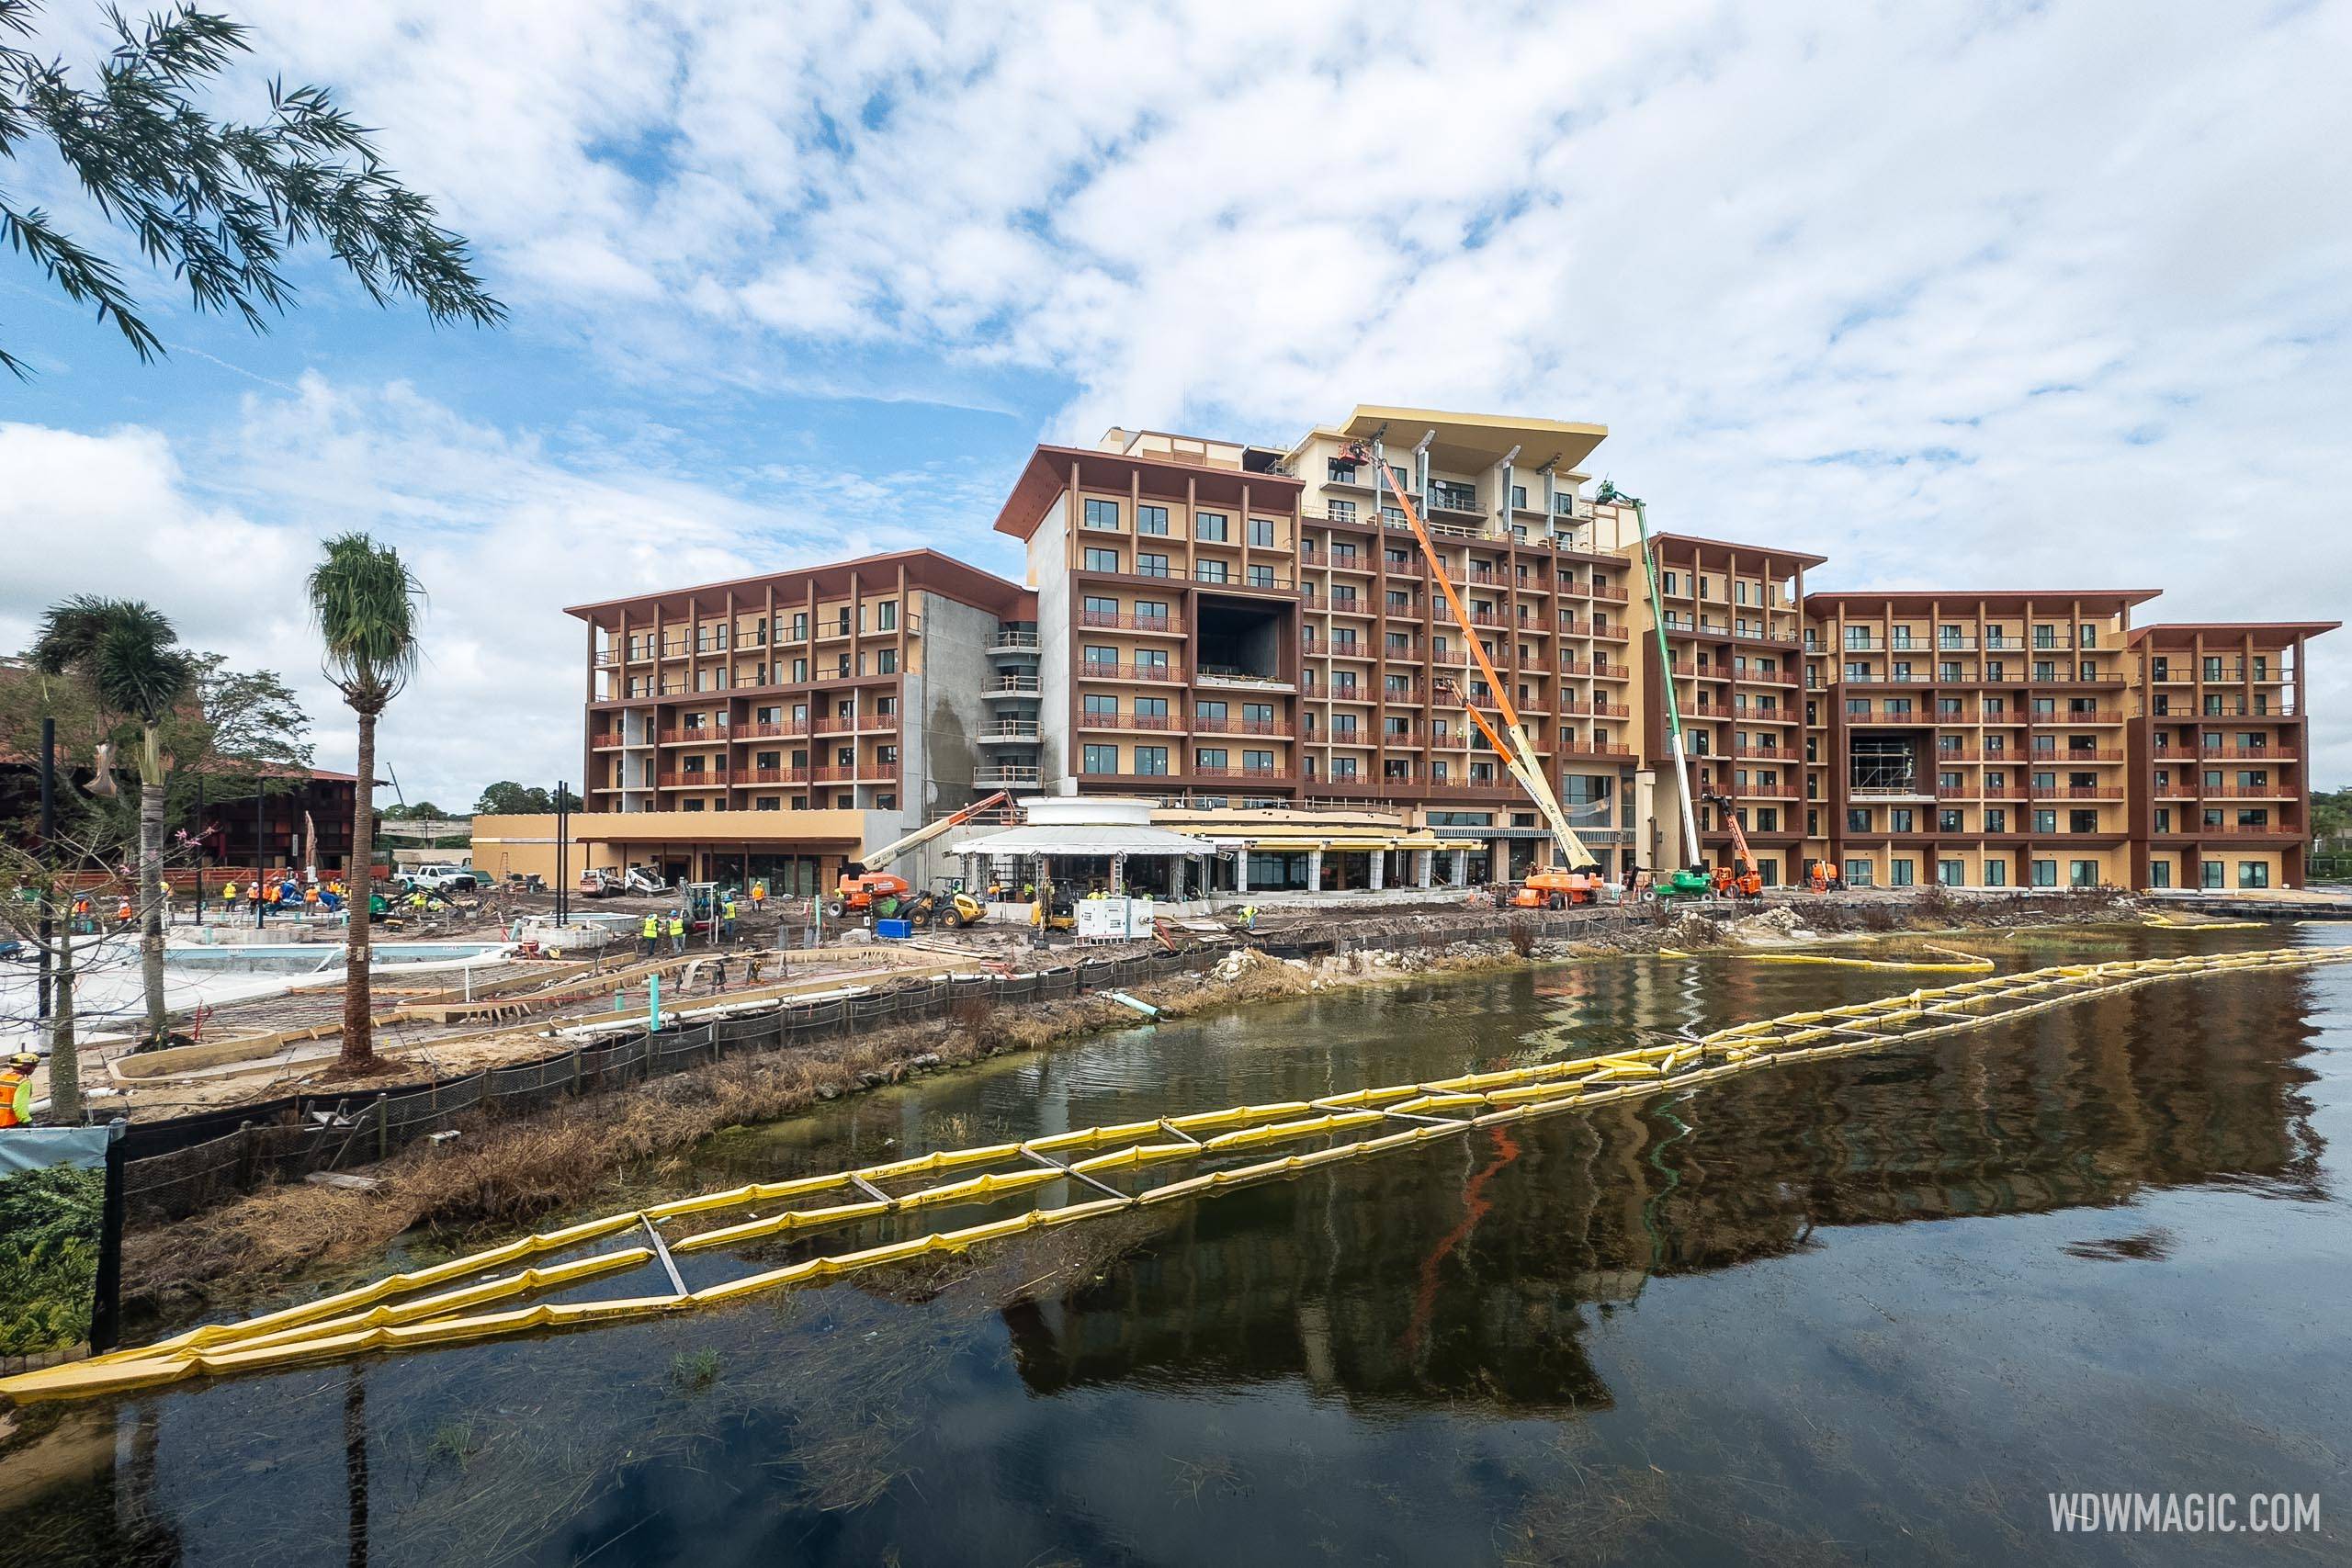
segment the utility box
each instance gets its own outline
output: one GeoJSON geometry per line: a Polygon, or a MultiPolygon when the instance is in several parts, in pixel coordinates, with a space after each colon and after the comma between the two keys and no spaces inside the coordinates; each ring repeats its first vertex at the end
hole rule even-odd
{"type": "Polygon", "coordinates": [[[1076,933],[1080,941],[1119,942],[1151,936],[1153,926],[1153,902],[1148,897],[1119,897],[1079,899],[1073,906],[1076,917],[1076,933]]]}
{"type": "Polygon", "coordinates": [[[884,919],[875,921],[875,932],[877,939],[895,940],[907,940],[912,936],[912,922],[904,919],[884,919]]]}

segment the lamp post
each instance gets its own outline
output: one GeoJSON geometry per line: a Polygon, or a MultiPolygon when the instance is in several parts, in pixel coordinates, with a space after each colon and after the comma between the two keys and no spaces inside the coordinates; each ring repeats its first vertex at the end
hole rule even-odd
{"type": "Polygon", "coordinates": [[[40,728],[40,851],[43,874],[39,924],[40,937],[37,1023],[42,1037],[47,1038],[52,1015],[52,955],[54,890],[51,864],[55,827],[54,776],[55,720],[44,716],[40,728]]]}
{"type": "Polygon", "coordinates": [[[557,839],[555,911],[557,926],[566,924],[568,917],[568,818],[567,784],[560,779],[556,787],[555,807],[557,839]]]}

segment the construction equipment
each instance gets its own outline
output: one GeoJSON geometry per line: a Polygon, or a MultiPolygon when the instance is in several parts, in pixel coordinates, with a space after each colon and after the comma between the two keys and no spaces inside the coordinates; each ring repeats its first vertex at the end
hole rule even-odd
{"type": "Polygon", "coordinates": [[[866,873],[881,872],[907,852],[978,817],[1010,799],[1010,791],[997,791],[956,811],[865,855],[859,863],[866,873]]]}
{"type": "Polygon", "coordinates": [[[1393,470],[1387,466],[1379,435],[1367,444],[1353,444],[1348,449],[1350,456],[1370,461],[1395,500],[1418,543],[1430,572],[1505,723],[1501,736],[1466,701],[1464,706],[1509,770],[1542,812],[1566,863],[1566,871],[1584,871],[1598,867],[1598,860],[1585,848],[1569,825],[1540,757],[1529,739],[1506,684],[1494,667],[1419,513],[1393,470]]]}
{"type": "Polygon", "coordinates": [[[1669,719],[1670,751],[1676,771],[1686,865],[1654,878],[1654,891],[1661,899],[1702,896],[1712,891],[1712,879],[1698,859],[1702,853],[1690,773],[1687,747],[1674,677],[1671,654],[1666,637],[1667,622],[1660,593],[1656,558],[1646,526],[1645,507],[1640,499],[1623,493],[1605,479],[1595,496],[1599,502],[1631,505],[1635,512],[1657,646],[1661,679],[1669,719]]]}
{"type": "Polygon", "coordinates": [[[1039,886],[1031,908],[1031,925],[1041,930],[1074,930],[1077,923],[1074,904],[1070,896],[1061,885],[1047,882],[1039,886]]]}
{"type": "Polygon", "coordinates": [[[854,911],[872,911],[888,917],[898,902],[911,892],[911,886],[904,877],[884,873],[880,874],[846,874],[840,879],[835,897],[825,905],[826,913],[835,918],[841,918],[854,911]],[[877,903],[888,902],[888,908],[876,909],[877,903]]]}
{"type": "Polygon", "coordinates": [[[1731,835],[1736,873],[1729,877],[1727,890],[1736,897],[1753,900],[1761,900],[1763,881],[1759,865],[1752,852],[1732,800],[1725,795],[1709,792],[1702,797],[1716,808],[1731,835]]]}
{"type": "MultiPolygon", "coordinates": [[[[1560,909],[1574,904],[1593,902],[1604,884],[1602,879],[1584,870],[1532,869],[1510,900],[1514,908],[1560,909]]],[[[1437,683],[1442,694],[1460,703],[1468,717],[1496,751],[1507,759],[1511,756],[1507,744],[1450,678],[1440,677],[1437,683]]],[[[1575,864],[1572,849],[1582,849],[1572,836],[1560,840],[1555,829],[1555,840],[1568,863],[1575,864]]]]}

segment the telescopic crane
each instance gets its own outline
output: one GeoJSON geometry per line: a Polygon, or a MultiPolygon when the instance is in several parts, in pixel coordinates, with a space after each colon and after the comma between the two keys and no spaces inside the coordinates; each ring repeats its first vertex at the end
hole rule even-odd
{"type": "Polygon", "coordinates": [[[1653,617],[1662,683],[1669,722],[1670,752],[1676,769],[1686,865],[1653,879],[1656,891],[1663,897],[1692,896],[1709,891],[1712,882],[1703,866],[1685,738],[1668,646],[1656,558],[1646,526],[1645,507],[1639,498],[1625,495],[1605,479],[1596,498],[1599,502],[1631,505],[1635,512],[1653,617]]]}
{"type": "Polygon", "coordinates": [[[1569,872],[1589,871],[1599,864],[1572,829],[1548,778],[1542,759],[1531,742],[1504,681],[1497,672],[1442,562],[1417,507],[1385,461],[1381,438],[1376,435],[1368,443],[1351,443],[1349,456],[1371,462],[1408,523],[1430,572],[1504,721],[1500,734],[1466,701],[1465,710],[1543,814],[1569,872]]]}

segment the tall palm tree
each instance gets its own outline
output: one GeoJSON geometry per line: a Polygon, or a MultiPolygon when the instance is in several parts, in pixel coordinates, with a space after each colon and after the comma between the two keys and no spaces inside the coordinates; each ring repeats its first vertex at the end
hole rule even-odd
{"type": "Polygon", "coordinates": [[[358,728],[344,1023],[340,1063],[348,1069],[364,1069],[374,1064],[369,992],[375,729],[378,718],[413,672],[418,660],[423,590],[392,547],[379,545],[366,533],[351,532],[325,541],[323,558],[308,579],[308,595],[323,643],[322,668],[357,716],[358,728]]]}
{"type": "Polygon", "coordinates": [[[177,634],[167,618],[146,604],[84,594],[63,600],[48,610],[31,653],[36,668],[50,675],[75,674],[87,684],[107,718],[135,717],[141,731],[137,764],[141,787],[139,809],[139,863],[141,960],[148,1041],[161,1043],[167,1034],[164,981],[163,877],[165,829],[166,765],[161,744],[161,726],[195,688],[198,667],[192,654],[177,646],[177,634]]]}

